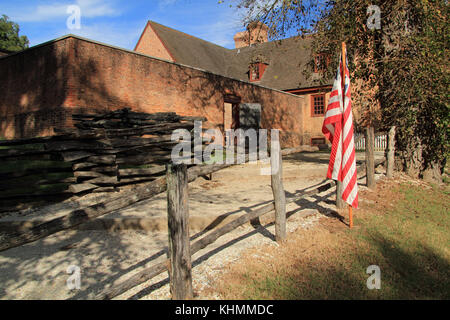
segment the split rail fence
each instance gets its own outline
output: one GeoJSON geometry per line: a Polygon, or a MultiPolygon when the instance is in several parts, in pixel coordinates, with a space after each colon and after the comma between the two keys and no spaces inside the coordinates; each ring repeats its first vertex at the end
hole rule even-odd
{"type": "MultiPolygon", "coordinates": [[[[152,180],[134,186],[119,195],[113,194],[106,200],[83,209],[75,210],[66,215],[29,228],[29,230],[4,235],[0,243],[0,251],[19,246],[42,238],[63,230],[72,228],[113,211],[124,208],[139,201],[147,199],[167,191],[169,247],[168,259],[143,270],[122,282],[113,285],[97,295],[95,299],[112,299],[166,271],[169,273],[171,293],[173,299],[189,299],[193,297],[192,288],[191,259],[192,255],[216,241],[220,237],[249,222],[267,213],[274,212],[276,241],[280,242],[286,239],[286,205],[306,197],[329,190],[336,185],[334,181],[327,182],[311,190],[289,197],[285,196],[282,179],[282,157],[304,151],[311,151],[310,147],[305,146],[281,150],[278,142],[271,142],[277,144],[274,149],[279,151],[270,156],[271,172],[271,185],[274,200],[260,208],[252,210],[219,228],[214,229],[191,244],[189,238],[188,184],[199,177],[208,175],[233,165],[234,164],[205,164],[189,167],[184,164],[173,164],[161,153],[156,156],[158,163],[166,162],[162,175],[152,180]]],[[[85,152],[90,154],[74,160],[83,160],[75,164],[97,164],[92,167],[117,165],[119,150],[131,151],[134,143],[126,144],[120,137],[125,137],[124,133],[138,135],[139,139],[127,139],[132,142],[136,140],[138,146],[152,146],[147,150],[154,150],[155,140],[142,140],[141,136],[145,134],[166,134],[168,125],[160,126],[156,123],[142,126],[141,121],[155,120],[148,118],[142,119],[130,118],[140,126],[137,130],[113,131],[107,130],[125,130],[119,128],[111,129],[95,128],[95,125],[105,125],[117,115],[113,115],[111,119],[82,118],[77,132],[64,133],[73,136],[86,137],[107,140],[113,147],[98,150],[116,150],[110,154],[102,155],[91,155],[92,146],[86,151],[77,149],[76,152],[85,152]],[[95,162],[91,157],[107,156],[113,154],[115,161],[95,162]],[[113,132],[117,134],[112,138],[109,134],[113,132]],[[97,124],[98,120],[105,123],[97,124]]],[[[185,121],[184,127],[191,128],[193,118],[179,117],[172,114],[173,123],[179,126],[185,121]]],[[[393,142],[388,143],[388,171],[392,169],[393,153],[393,142]]],[[[375,161],[367,158],[371,154],[366,152],[366,172],[370,166],[376,166],[375,161]]],[[[122,159],[133,159],[140,155],[131,154],[122,159]]],[[[373,135],[373,130],[368,129],[369,141],[373,135]]],[[[165,145],[166,149],[161,149],[166,152],[170,151],[169,145],[165,145]]],[[[159,136],[159,142],[169,142],[159,136]]],[[[390,135],[392,141],[394,132],[391,128],[390,135]]],[[[245,160],[251,159],[247,153],[245,160]]],[[[71,150],[56,150],[66,152],[71,150]]],[[[177,127],[172,125],[170,130],[177,127]]],[[[60,148],[65,144],[59,144],[60,148]]],[[[120,172],[120,168],[114,171],[120,172]]]]}
{"type": "Polygon", "coordinates": [[[203,117],[183,117],[173,113],[156,113],[152,114],[132,112],[127,108],[98,115],[78,114],[72,115],[75,129],[57,130],[57,136],[0,141],[0,203],[5,209],[16,200],[33,199],[44,197],[69,196],[94,192],[114,191],[122,186],[152,181],[165,174],[164,164],[169,161],[172,148],[177,142],[171,141],[171,133],[177,129],[193,130],[195,120],[206,121],[203,117]]]}

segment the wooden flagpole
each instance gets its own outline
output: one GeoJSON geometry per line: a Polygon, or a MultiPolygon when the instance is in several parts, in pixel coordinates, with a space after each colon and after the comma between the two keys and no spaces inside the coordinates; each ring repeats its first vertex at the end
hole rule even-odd
{"type": "MultiPolygon", "coordinates": [[[[346,60],[345,62],[346,54],[346,46],[345,42],[342,42],[342,71],[341,69],[342,77],[342,82],[345,86],[345,66],[346,60]]],[[[353,206],[349,205],[349,227],[352,228],[353,226],[353,222],[352,207],[353,206]]],[[[345,106],[344,101],[345,103],[345,90],[343,90],[343,106],[345,106]]],[[[341,87],[344,88],[344,86],[341,87]]]]}

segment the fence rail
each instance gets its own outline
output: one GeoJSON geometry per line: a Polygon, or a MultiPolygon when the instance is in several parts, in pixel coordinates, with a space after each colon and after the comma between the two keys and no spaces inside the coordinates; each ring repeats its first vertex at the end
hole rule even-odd
{"type": "Polygon", "coordinates": [[[169,161],[172,148],[177,142],[171,141],[171,134],[174,130],[183,128],[189,130],[193,129],[195,120],[207,121],[202,117],[183,117],[171,112],[153,114],[133,112],[126,108],[102,114],[76,114],[72,116],[75,128],[69,129],[57,130],[57,136],[0,141],[0,192],[1,208],[14,207],[14,200],[34,199],[46,196],[64,195],[68,197],[87,192],[96,192],[113,191],[122,186],[152,181],[165,174],[164,165],[169,161]]]}
{"type": "MultiPolygon", "coordinates": [[[[97,299],[111,299],[148,280],[167,270],[169,274],[172,298],[177,299],[187,299],[192,298],[191,256],[197,252],[238,227],[254,219],[270,212],[275,212],[276,240],[281,241],[286,238],[286,204],[290,203],[311,195],[323,192],[335,186],[334,180],[323,184],[309,191],[286,198],[281,179],[282,173],[282,156],[305,151],[312,151],[312,147],[306,146],[281,150],[280,145],[276,144],[275,154],[271,154],[272,191],[274,196],[274,200],[257,209],[250,211],[221,227],[213,230],[198,240],[191,244],[189,239],[187,222],[189,217],[188,206],[188,191],[187,184],[195,180],[200,176],[204,176],[234,165],[235,164],[223,164],[197,165],[189,168],[185,165],[174,167],[170,164],[166,164],[165,170],[159,170],[157,174],[166,173],[149,182],[136,186],[118,195],[113,195],[106,200],[83,209],[74,210],[65,215],[32,227],[26,230],[5,235],[0,243],[0,252],[15,247],[37,240],[63,230],[69,229],[113,211],[124,208],[139,201],[148,199],[167,190],[168,194],[169,254],[170,259],[147,268],[132,277],[105,290],[96,296],[97,299]],[[273,156],[279,153],[279,157],[273,156]]],[[[117,151],[106,154],[91,155],[80,158],[74,154],[76,160],[81,160],[71,166],[75,172],[89,168],[89,163],[106,166],[116,166],[115,172],[136,176],[154,173],[146,170],[142,171],[116,167],[117,151]]],[[[118,122],[110,119],[103,119],[99,122],[94,118],[85,119],[78,127],[79,131],[73,134],[86,137],[86,133],[90,137],[101,138],[101,143],[111,144],[110,136],[105,134],[105,128],[101,128],[88,132],[82,131],[105,123],[116,126],[118,122]]],[[[118,128],[108,129],[120,136],[126,133],[139,135],[138,147],[142,141],[141,135],[146,134],[148,126],[139,132],[139,128],[126,129],[118,128]]],[[[374,149],[381,149],[386,144],[386,134],[377,134],[375,139],[381,142],[374,149]]],[[[97,179],[96,171],[83,171],[82,177],[97,179]]],[[[13,152],[7,151],[2,153],[5,158],[19,155],[20,151],[13,152]]],[[[133,146],[131,138],[130,143],[114,140],[127,149],[133,146]]],[[[167,134],[167,130],[159,129],[151,133],[167,134]]],[[[363,143],[364,137],[358,137],[356,143],[363,143]]],[[[248,153],[245,158],[246,163],[252,158],[248,153]]],[[[45,138],[38,143],[47,143],[49,139],[45,138]]],[[[56,144],[58,151],[65,146],[56,144]]],[[[114,150],[114,148],[104,148],[99,150],[114,150]]],[[[372,159],[371,166],[377,165],[372,159]]],[[[15,143],[10,141],[5,143],[10,145],[15,143]]],[[[366,165],[369,157],[366,153],[366,165]]],[[[141,125],[141,120],[135,123],[141,125]]],[[[143,145],[147,146],[147,139],[143,145]]],[[[164,151],[171,152],[169,148],[164,151]]],[[[29,155],[32,151],[24,153],[29,155]]],[[[189,121],[193,119],[184,119],[189,121]]]]}

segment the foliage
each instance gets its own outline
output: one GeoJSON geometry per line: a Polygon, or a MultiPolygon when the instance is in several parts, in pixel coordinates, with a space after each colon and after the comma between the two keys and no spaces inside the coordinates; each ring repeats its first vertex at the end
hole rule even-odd
{"type": "Polygon", "coordinates": [[[15,52],[28,48],[29,44],[29,39],[25,36],[19,36],[20,29],[18,24],[9,20],[9,16],[3,15],[0,19],[0,49],[2,49],[15,52]]]}
{"type": "MultiPolygon", "coordinates": [[[[397,126],[397,146],[403,170],[414,176],[440,180],[449,150],[449,114],[448,93],[449,77],[448,69],[449,31],[446,21],[448,14],[448,5],[446,0],[350,0],[328,1],[276,0],[267,1],[255,0],[240,0],[237,6],[246,11],[246,21],[258,20],[268,24],[273,37],[281,37],[294,31],[301,36],[314,35],[313,52],[325,52],[333,58],[324,79],[334,75],[342,41],[347,44],[353,90],[352,95],[359,126],[371,125],[382,131],[393,125],[397,126]],[[372,5],[377,5],[381,10],[381,28],[372,30],[367,27],[368,9],[372,5]]],[[[312,58],[309,65],[315,64],[312,58]]]]}

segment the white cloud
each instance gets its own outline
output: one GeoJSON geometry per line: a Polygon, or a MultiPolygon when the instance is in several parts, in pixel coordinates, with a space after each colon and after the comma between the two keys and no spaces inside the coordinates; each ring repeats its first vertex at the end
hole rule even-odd
{"type": "Polygon", "coordinates": [[[74,4],[80,6],[82,18],[90,18],[108,16],[115,16],[120,15],[120,11],[110,3],[113,1],[101,0],[75,0],[77,1],[57,2],[50,5],[40,5],[29,8],[20,8],[19,12],[10,14],[12,19],[19,22],[35,22],[50,21],[53,19],[68,17],[67,11],[67,7],[74,4]]]}
{"type": "Polygon", "coordinates": [[[205,40],[212,42],[221,46],[227,47],[234,48],[234,42],[233,38],[236,32],[244,30],[242,23],[241,17],[237,16],[235,12],[230,11],[221,16],[215,23],[206,25],[202,25],[200,26],[202,29],[198,31],[199,37],[205,40]]]}
{"type": "Polygon", "coordinates": [[[77,4],[81,7],[83,17],[84,16],[90,18],[104,16],[115,16],[120,14],[119,10],[111,6],[112,1],[98,0],[76,0],[77,4]]]}
{"type": "Polygon", "coordinates": [[[133,50],[136,43],[142,31],[143,22],[139,23],[133,23],[133,25],[114,24],[108,23],[97,23],[93,25],[82,25],[81,30],[70,30],[70,33],[84,37],[93,40],[123,48],[133,50]]]}

